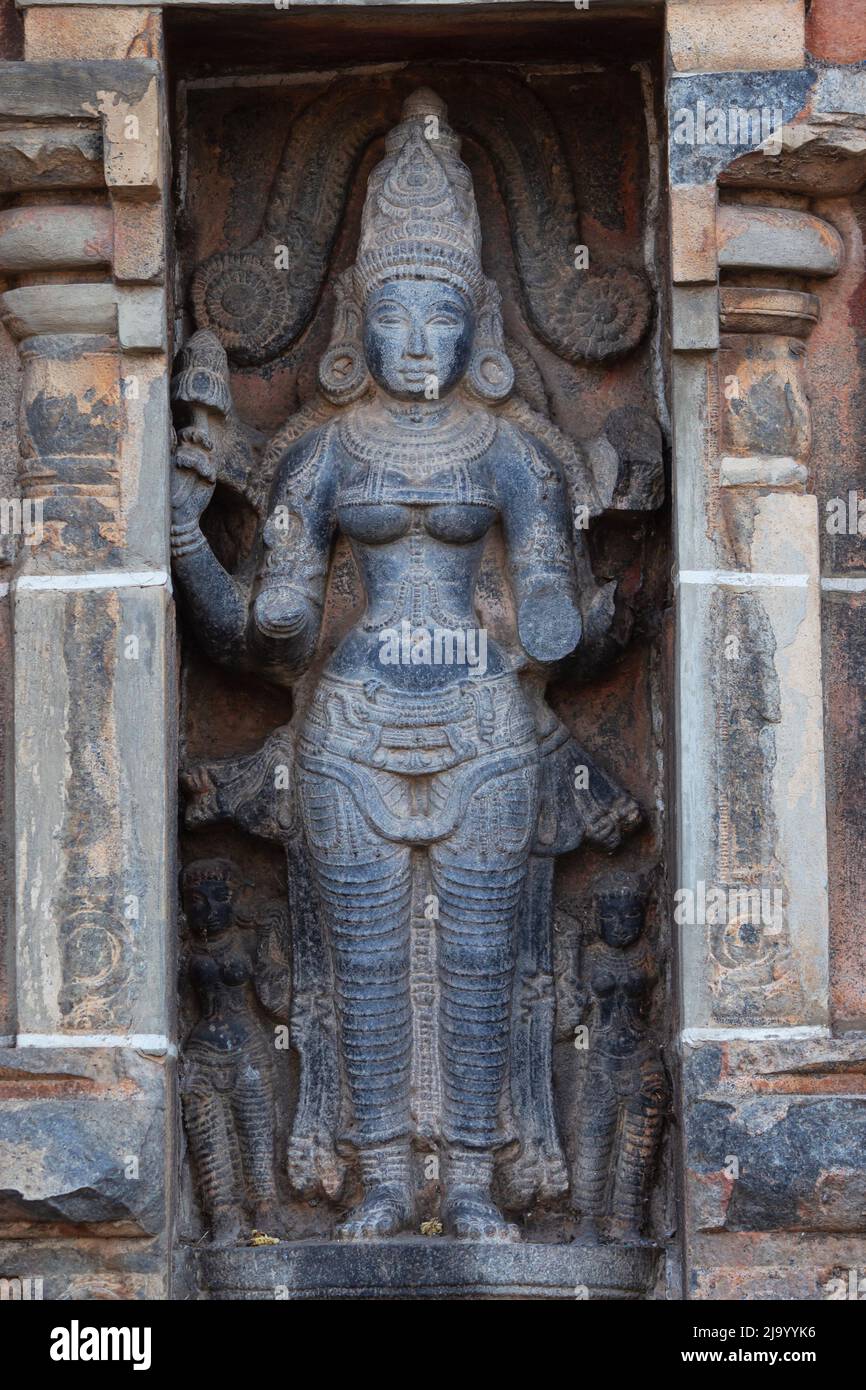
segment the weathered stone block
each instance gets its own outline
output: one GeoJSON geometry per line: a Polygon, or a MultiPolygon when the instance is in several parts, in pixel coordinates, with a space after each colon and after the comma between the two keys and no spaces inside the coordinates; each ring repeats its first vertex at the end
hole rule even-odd
{"type": "Polygon", "coordinates": [[[798,210],[727,203],[719,206],[716,225],[719,265],[722,269],[763,270],[815,277],[837,275],[842,263],[844,250],[841,238],[835,228],[822,219],[798,210]]]}
{"type": "Polygon", "coordinates": [[[759,1042],[734,1041],[684,1048],[683,1084],[689,1122],[687,1132],[687,1198],[689,1229],[694,1232],[755,1232],[866,1233],[866,1054],[863,1036],[841,1040],[802,1039],[759,1042]]]}
{"type": "Polygon", "coordinates": [[[715,283],[717,275],[716,236],[715,226],[717,191],[714,183],[693,185],[678,185],[670,190],[671,221],[672,280],[674,284],[710,282],[715,283]]]}
{"type": "Polygon", "coordinates": [[[28,61],[59,59],[123,59],[137,57],[157,58],[160,53],[160,36],[159,9],[133,5],[98,5],[79,9],[62,5],[37,5],[27,10],[25,18],[25,56],[28,61]]]}
{"type": "Polygon", "coordinates": [[[47,188],[101,188],[104,184],[102,138],[101,131],[95,123],[91,130],[79,124],[34,126],[25,126],[0,131],[0,188],[5,193],[47,188]]]}
{"type": "Polygon", "coordinates": [[[719,323],[718,290],[716,285],[695,287],[679,285],[673,287],[672,300],[672,324],[671,333],[673,349],[680,351],[707,351],[719,346],[719,323]]]}
{"type": "Polygon", "coordinates": [[[603,1246],[526,1244],[518,1246],[474,1244],[429,1238],[352,1245],[344,1242],[308,1242],[243,1250],[202,1252],[198,1258],[199,1278],[212,1297],[220,1299],[279,1300],[432,1298],[539,1299],[624,1299],[640,1297],[651,1283],[657,1254],[648,1248],[603,1246]]]}
{"type": "Polygon", "coordinates": [[[828,783],[827,806],[829,863],[831,996],[834,1021],[844,1027],[866,1028],[866,939],[862,927],[862,906],[866,884],[863,844],[866,837],[866,764],[863,753],[866,736],[866,594],[831,592],[824,595],[823,618],[826,748],[828,783]]]}
{"type": "Polygon", "coordinates": [[[116,290],[112,284],[98,282],[78,284],[61,283],[28,285],[9,290],[0,295],[0,318],[11,335],[18,339],[45,334],[115,334],[117,326],[116,290]]]}
{"type": "Polygon", "coordinates": [[[679,660],[681,777],[680,935],[684,977],[684,1020],[686,1027],[823,1024],[828,1009],[826,867],[817,548],[814,498],[774,493],[752,505],[752,535],[746,557],[752,578],[690,574],[680,586],[681,643],[679,660]]]}
{"type": "Polygon", "coordinates": [[[171,643],[166,587],[58,591],[19,587],[15,597],[16,798],[18,911],[17,1030],[24,1035],[102,1033],[161,1036],[166,1032],[166,969],[171,896],[170,795],[166,749],[167,686],[171,643]]]}
{"type": "Polygon", "coordinates": [[[849,0],[811,0],[806,20],[806,46],[809,53],[815,57],[829,62],[854,63],[866,59],[866,10],[859,6],[850,4],[849,0]]]}
{"type": "Polygon", "coordinates": [[[802,65],[804,49],[804,0],[762,0],[757,5],[751,0],[670,0],[667,9],[667,28],[672,63],[678,71],[715,71],[761,69],[769,63],[778,68],[795,68],[802,65]]]}
{"type": "Polygon", "coordinates": [[[90,269],[110,265],[112,259],[113,237],[111,210],[104,206],[64,205],[39,205],[34,207],[16,207],[0,212],[0,265],[5,273],[17,274],[23,272],[81,267],[90,269]]]}
{"type": "Polygon", "coordinates": [[[94,1234],[118,1236],[154,1235],[161,1231],[165,1214],[166,1062],[126,1049],[19,1048],[0,1052],[0,1236],[28,1236],[35,1228],[66,1236],[84,1225],[94,1234]]]}

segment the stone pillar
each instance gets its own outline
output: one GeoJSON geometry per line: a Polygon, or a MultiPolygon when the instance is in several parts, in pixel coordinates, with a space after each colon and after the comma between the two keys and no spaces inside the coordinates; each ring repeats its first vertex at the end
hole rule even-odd
{"type": "Polygon", "coordinates": [[[801,0],[769,0],[759,6],[732,0],[668,4],[673,412],[677,626],[677,916],[680,966],[680,1107],[683,1140],[685,1297],[823,1299],[866,1262],[862,1201],[866,1115],[860,1082],[866,1048],[862,1035],[841,1030],[832,1006],[822,646],[821,480],[832,438],[816,422],[817,384],[810,383],[811,347],[828,297],[834,324],[843,310],[835,283],[861,252],[845,199],[864,183],[866,80],[861,65],[831,69],[809,65],[801,0]]]}
{"type": "Polygon", "coordinates": [[[167,558],[168,405],[165,204],[166,146],[159,10],[91,8],[28,10],[25,23],[25,61],[0,64],[0,277],[0,318],[17,343],[21,365],[18,490],[26,516],[41,517],[41,534],[20,545],[8,584],[14,617],[14,752],[15,944],[10,1035],[0,1055],[0,1185],[5,1191],[1,1273],[43,1278],[44,1297],[165,1297],[168,1290],[172,1102],[174,754],[173,625],[167,558]]]}

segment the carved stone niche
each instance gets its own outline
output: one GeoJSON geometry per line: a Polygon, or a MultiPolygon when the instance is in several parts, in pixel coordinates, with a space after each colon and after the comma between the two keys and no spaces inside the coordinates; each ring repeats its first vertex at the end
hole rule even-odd
{"type": "Polygon", "coordinates": [[[512,64],[432,64],[325,79],[185,82],[178,239],[188,322],[172,385],[176,431],[173,542],[182,627],[183,1100],[188,1146],[181,1234],[206,1297],[295,1297],[646,1297],[672,1230],[664,1048],[667,1020],[664,817],[666,532],[663,403],[653,265],[661,263],[647,137],[658,74],[628,60],[594,68],[512,64]]]}

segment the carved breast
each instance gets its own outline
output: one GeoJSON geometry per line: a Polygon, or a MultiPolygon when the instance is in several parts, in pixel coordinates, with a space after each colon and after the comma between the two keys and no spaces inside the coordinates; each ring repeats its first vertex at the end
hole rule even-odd
{"type": "Polygon", "coordinates": [[[496,511],[488,506],[460,503],[442,504],[424,507],[383,503],[338,507],[338,522],[344,534],[361,544],[378,545],[396,541],[414,530],[422,530],[434,539],[451,544],[468,544],[481,540],[496,519],[496,511]]]}
{"type": "Polygon", "coordinates": [[[337,494],[337,517],[340,528],[349,538],[363,544],[378,545],[395,541],[412,532],[423,532],[435,539],[451,544],[469,544],[481,540],[497,517],[496,500],[485,478],[464,466],[448,467],[425,477],[410,476],[402,470],[379,463],[352,472],[337,494]]]}

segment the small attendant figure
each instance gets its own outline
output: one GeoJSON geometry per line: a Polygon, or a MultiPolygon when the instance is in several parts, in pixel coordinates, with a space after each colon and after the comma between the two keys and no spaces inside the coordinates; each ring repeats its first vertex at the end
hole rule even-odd
{"type": "Polygon", "coordinates": [[[648,1017],[658,972],[653,952],[643,933],[647,896],[634,881],[623,877],[612,879],[598,889],[594,899],[598,937],[586,950],[581,974],[585,991],[582,1011],[589,1022],[589,1041],[572,1203],[581,1214],[580,1237],[594,1241],[602,1237],[629,1244],[651,1244],[642,1236],[646,1203],[669,1099],[669,1090],[659,1045],[648,1031],[648,1017]]]}
{"type": "Polygon", "coordinates": [[[201,1197],[214,1245],[237,1242],[244,1230],[244,1207],[251,1207],[252,1227],[262,1232],[273,1231],[279,1224],[274,1172],[273,1100],[269,1062],[259,1028],[250,1007],[249,985],[268,1014],[285,1018],[288,1000],[288,971],[267,961],[267,939],[260,937],[254,956],[247,948],[236,919],[236,899],[244,880],[231,860],[203,859],[191,863],[182,874],[183,905],[193,940],[187,971],[200,1005],[200,1018],[188,1036],[184,1051],[181,1088],[185,1128],[199,1180],[201,1197]]]}

